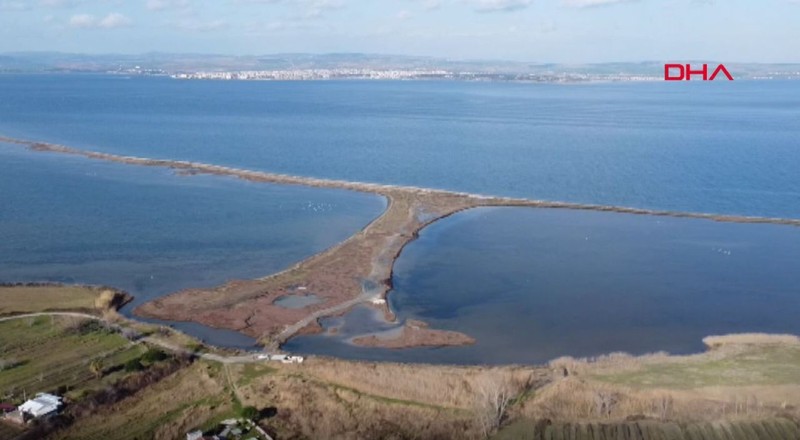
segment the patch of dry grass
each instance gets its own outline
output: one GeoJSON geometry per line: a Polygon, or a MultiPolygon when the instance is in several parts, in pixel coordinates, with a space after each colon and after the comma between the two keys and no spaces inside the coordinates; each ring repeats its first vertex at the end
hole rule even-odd
{"type": "Polygon", "coordinates": [[[352,389],[356,389],[368,394],[450,408],[471,408],[474,402],[476,387],[488,377],[498,377],[502,380],[517,384],[523,389],[542,378],[542,374],[548,374],[538,369],[515,367],[488,368],[382,363],[352,362],[330,359],[313,359],[304,366],[304,373],[329,383],[352,389]]]}
{"type": "Polygon", "coordinates": [[[673,357],[657,360],[644,358],[635,366],[628,366],[615,371],[606,366],[599,370],[586,369],[588,376],[604,382],[639,388],[694,389],[708,387],[725,387],[767,385],[800,384],[800,344],[733,344],[721,345],[710,352],[695,356],[673,357]]]}
{"type": "Polygon", "coordinates": [[[62,310],[72,310],[95,311],[95,301],[99,299],[98,292],[92,288],[75,286],[2,286],[0,290],[0,315],[15,313],[33,313],[57,309],[62,310]]]}
{"type": "Polygon", "coordinates": [[[596,422],[586,423],[582,422],[548,423],[544,421],[523,421],[511,425],[493,439],[498,440],[675,440],[779,440],[800,438],[800,428],[794,421],[779,417],[761,420],[744,420],[713,422],[703,422],[684,424],[673,422],[656,422],[647,420],[618,422],[596,422]]]}
{"type": "Polygon", "coordinates": [[[362,391],[361,387],[352,388],[321,380],[301,369],[283,368],[252,378],[252,371],[233,371],[234,381],[246,374],[250,376],[247,381],[239,381],[238,395],[243,405],[251,405],[261,409],[275,407],[277,415],[262,422],[284,438],[363,439],[367,438],[398,439],[458,438],[463,439],[474,439],[479,437],[471,412],[387,397],[386,393],[372,394],[362,391]]]}
{"type": "Polygon", "coordinates": [[[0,316],[14,314],[34,313],[52,311],[75,311],[89,313],[101,313],[118,308],[126,299],[119,293],[114,290],[89,286],[49,285],[20,285],[18,286],[0,286],[0,316]]]}
{"type": "Polygon", "coordinates": [[[800,337],[795,335],[783,334],[747,333],[735,334],[716,336],[709,336],[703,339],[703,343],[710,348],[717,348],[729,345],[771,345],[775,344],[788,345],[800,345],[800,337]]]}
{"type": "Polygon", "coordinates": [[[705,338],[712,349],[706,353],[684,356],[670,356],[665,353],[636,356],[618,353],[591,359],[560,358],[551,362],[550,366],[558,378],[519,408],[519,415],[525,418],[547,418],[568,422],[591,420],[618,421],[633,416],[659,420],[700,421],[728,420],[739,418],[765,418],[781,416],[800,417],[800,344],[795,336],[749,334],[705,338]]]}
{"type": "Polygon", "coordinates": [[[22,432],[22,428],[11,422],[0,420],[0,440],[13,440],[17,438],[22,432]]]}

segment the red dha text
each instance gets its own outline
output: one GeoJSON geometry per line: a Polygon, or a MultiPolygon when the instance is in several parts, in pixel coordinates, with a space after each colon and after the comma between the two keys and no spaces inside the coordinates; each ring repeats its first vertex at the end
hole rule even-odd
{"type": "Polygon", "coordinates": [[[680,81],[684,80],[688,81],[692,80],[692,76],[701,77],[703,81],[713,81],[721,72],[730,81],[735,80],[723,64],[718,65],[709,78],[709,69],[708,64],[703,64],[701,69],[692,69],[691,64],[665,64],[664,69],[664,79],[667,81],[680,81]]]}

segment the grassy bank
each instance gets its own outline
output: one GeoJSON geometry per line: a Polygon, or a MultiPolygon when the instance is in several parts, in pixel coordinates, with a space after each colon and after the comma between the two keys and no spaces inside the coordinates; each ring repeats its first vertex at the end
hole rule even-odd
{"type": "MultiPolygon", "coordinates": [[[[124,337],[122,328],[132,328],[182,347],[197,344],[184,335],[125,321],[109,314],[121,327],[79,317],[33,316],[0,322],[0,397],[15,404],[36,392],[49,391],[65,395],[68,402],[61,426],[34,438],[129,439],[181,439],[188,430],[212,428],[221,419],[238,416],[244,407],[256,408],[260,425],[283,439],[323,438],[330,439],[390,438],[401,439],[482,439],[496,434],[497,438],[666,440],[767,439],[798,438],[800,395],[800,339],[793,336],[741,335],[707,338],[708,352],[689,356],[613,354],[592,359],[560,358],[545,366],[471,367],[360,362],[315,357],[298,366],[275,363],[219,363],[219,359],[245,362],[253,357],[196,359],[179,349],[162,360],[145,360],[153,346],[124,337]]],[[[94,301],[83,289],[48,287],[40,291],[39,306],[57,310],[94,301]],[[68,297],[74,291],[81,299],[68,297]]],[[[0,440],[17,438],[20,429],[0,422],[0,440]]]]}
{"type": "Polygon", "coordinates": [[[100,314],[110,310],[116,310],[131,299],[127,296],[112,289],[92,286],[78,286],[39,284],[29,284],[27,285],[0,285],[0,316],[55,311],[71,311],[92,314],[100,314]]]}

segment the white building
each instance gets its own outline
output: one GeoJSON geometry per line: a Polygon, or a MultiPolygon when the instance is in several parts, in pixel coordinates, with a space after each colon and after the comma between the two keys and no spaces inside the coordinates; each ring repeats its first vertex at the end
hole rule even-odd
{"type": "Polygon", "coordinates": [[[38,393],[35,398],[27,401],[18,407],[19,412],[34,418],[39,418],[55,414],[62,407],[62,398],[51,394],[43,393],[38,393]]]}
{"type": "Polygon", "coordinates": [[[278,361],[286,364],[295,363],[302,363],[305,359],[301,356],[288,355],[282,354],[268,356],[273,361],[278,361]]]}
{"type": "Polygon", "coordinates": [[[201,440],[203,437],[203,432],[199,430],[198,430],[187,433],[186,438],[188,440],[201,440]]]}

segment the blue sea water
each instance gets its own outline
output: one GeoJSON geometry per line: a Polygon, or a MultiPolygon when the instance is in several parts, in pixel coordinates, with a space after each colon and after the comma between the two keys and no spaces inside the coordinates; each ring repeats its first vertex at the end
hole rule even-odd
{"type": "MultiPolygon", "coordinates": [[[[26,282],[37,281],[99,284],[117,287],[134,295],[135,300],[127,310],[156,297],[189,287],[212,287],[233,279],[249,279],[272,274],[344,240],[382,213],[386,203],[382,197],[337,190],[259,184],[217,176],[178,176],[165,169],[137,167],[61,155],[37,153],[0,143],[0,162],[3,170],[0,174],[0,282],[26,282]]],[[[197,326],[181,325],[206,339],[213,338],[214,334],[197,326]]],[[[230,334],[219,331],[227,342],[235,338],[230,334]]]]}
{"type": "Polygon", "coordinates": [[[702,338],[708,335],[753,332],[800,334],[800,271],[800,228],[789,226],[725,223],[707,220],[554,209],[512,208],[480,208],[451,216],[423,230],[418,240],[409,244],[396,262],[390,304],[401,322],[407,319],[421,320],[436,328],[465,332],[478,340],[474,346],[396,351],[358,348],[344,342],[354,335],[388,328],[364,310],[356,310],[343,320],[328,320],[327,326],[341,326],[334,335],[304,336],[291,341],[286,347],[295,351],[358,358],[470,364],[539,363],[565,355],[584,357],[619,351],[639,354],[663,350],[674,354],[703,351],[702,338]]]}
{"type": "Polygon", "coordinates": [[[171,79],[91,75],[0,75],[0,134],[63,143],[80,148],[151,157],[190,160],[308,176],[422,186],[486,194],[687,211],[800,218],[800,81],[673,82],[572,85],[447,82],[336,81],[302,82],[180,81],[171,79]]]}
{"type": "MultiPolygon", "coordinates": [[[[223,82],[94,75],[0,75],[0,135],[59,143],[85,149],[157,158],[189,160],[296,175],[430,187],[486,194],[683,211],[800,218],[800,82],[764,81],[566,85],[442,82],[223,82]]],[[[328,319],[325,324],[342,327],[337,337],[301,337],[289,342],[288,349],[361,358],[475,363],[538,362],[563,354],[590,355],[616,350],[689,352],[699,350],[701,336],[732,331],[800,332],[793,317],[798,314],[798,228],[769,225],[722,224],[709,221],[570,211],[510,209],[468,211],[433,225],[404,250],[397,263],[390,300],[400,319],[419,318],[437,327],[467,332],[479,340],[473,347],[392,351],[360,349],[338,342],[350,335],[386,328],[360,307],[344,319],[328,319]]],[[[380,213],[383,199],[348,192],[255,184],[211,176],[178,177],[165,170],[141,168],[38,153],[0,144],[0,281],[43,280],[110,284],[133,292],[138,303],[181,288],[216,285],[229,279],[265,276],[343,239],[380,213]]],[[[184,327],[196,334],[230,345],[245,345],[230,334],[193,325],[184,327]]]]}

